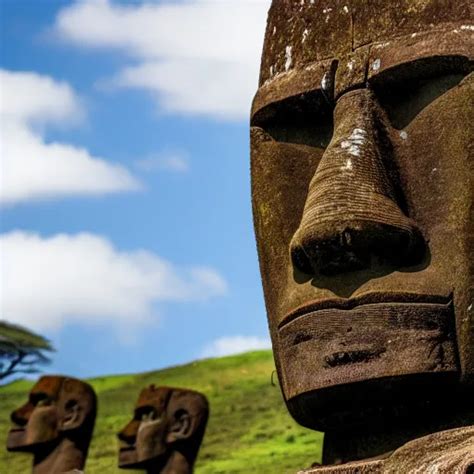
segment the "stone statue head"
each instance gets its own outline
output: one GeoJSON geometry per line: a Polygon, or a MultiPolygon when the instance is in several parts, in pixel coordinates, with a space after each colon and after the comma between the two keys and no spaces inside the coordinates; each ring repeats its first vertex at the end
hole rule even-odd
{"type": "Polygon", "coordinates": [[[325,430],[392,416],[415,414],[447,396],[470,390],[474,382],[473,197],[474,164],[472,124],[474,120],[472,59],[473,41],[472,2],[465,0],[274,0],[270,9],[261,63],[260,82],[251,111],[251,162],[253,215],[266,305],[276,363],[284,398],[293,417],[307,427],[325,430]]]}
{"type": "Polygon", "coordinates": [[[207,400],[205,396],[195,391],[177,388],[163,387],[156,387],[152,385],[142,390],[136,403],[132,420],[117,434],[120,441],[119,456],[119,468],[145,469],[149,472],[164,472],[165,468],[182,473],[192,472],[193,465],[203,438],[209,411],[207,400]]]}
{"type": "Polygon", "coordinates": [[[68,470],[83,468],[92,434],[96,415],[96,394],[90,385],[78,379],[62,376],[42,376],[31,390],[28,400],[23,406],[12,412],[11,417],[13,425],[9,433],[7,441],[7,450],[14,452],[28,452],[34,454],[33,472],[64,472],[68,470]]]}

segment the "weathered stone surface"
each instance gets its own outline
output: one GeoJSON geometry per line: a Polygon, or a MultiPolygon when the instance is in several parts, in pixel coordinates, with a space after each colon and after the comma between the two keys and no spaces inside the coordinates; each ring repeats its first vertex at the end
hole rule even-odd
{"type": "Polygon", "coordinates": [[[314,429],[367,434],[385,424],[395,428],[393,437],[377,445],[377,441],[340,451],[341,460],[353,461],[381,454],[387,445],[394,449],[406,443],[403,426],[412,438],[460,424],[429,425],[427,419],[461,419],[467,405],[463,402],[474,396],[474,291],[473,166],[474,79],[472,68],[474,52],[472,3],[466,0],[314,1],[274,0],[270,10],[261,66],[260,85],[252,106],[251,139],[252,195],[255,231],[269,324],[280,383],[289,411],[300,424],[314,429]]]}
{"type": "Polygon", "coordinates": [[[63,376],[45,376],[40,378],[31,391],[28,402],[10,414],[13,426],[9,433],[7,441],[7,450],[15,452],[28,452],[34,454],[32,474],[47,474],[71,472],[78,472],[84,468],[95,421],[97,404],[95,392],[90,385],[80,380],[63,376]]]}
{"type": "Polygon", "coordinates": [[[209,411],[208,402],[205,396],[197,392],[180,388],[158,387],[152,385],[141,391],[135,407],[133,418],[117,435],[120,441],[119,456],[119,467],[126,469],[144,469],[149,474],[189,474],[193,472],[193,468],[205,431],[209,411]]]}
{"type": "Polygon", "coordinates": [[[473,472],[474,466],[474,427],[470,427],[439,432],[414,440],[401,447],[384,459],[353,462],[335,466],[323,466],[300,471],[300,474],[392,474],[439,473],[445,473],[468,474],[473,472]]]}

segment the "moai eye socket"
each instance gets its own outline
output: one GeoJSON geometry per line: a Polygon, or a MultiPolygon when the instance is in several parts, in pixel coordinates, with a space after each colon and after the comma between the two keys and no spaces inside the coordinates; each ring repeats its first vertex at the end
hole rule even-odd
{"type": "Polygon", "coordinates": [[[45,394],[39,393],[31,395],[30,400],[32,404],[36,407],[46,406],[50,406],[52,403],[52,399],[45,394]]]}
{"type": "Polygon", "coordinates": [[[142,422],[155,421],[159,419],[160,418],[157,413],[155,409],[152,407],[142,407],[136,414],[135,419],[142,422]]]}
{"type": "Polygon", "coordinates": [[[333,129],[333,104],[326,97],[321,90],[317,90],[287,98],[270,104],[257,112],[252,119],[252,126],[260,127],[275,140],[280,142],[306,145],[312,147],[325,149],[331,140],[333,129]]]}
{"type": "Polygon", "coordinates": [[[383,94],[380,101],[389,118],[392,125],[399,130],[407,127],[414,118],[426,107],[448,91],[459,84],[465,76],[462,74],[448,74],[442,76],[414,81],[414,82],[409,88],[405,84],[393,89],[391,94],[383,94]]]}
{"type": "Polygon", "coordinates": [[[436,58],[427,58],[398,66],[372,78],[371,85],[387,115],[393,127],[400,130],[408,126],[420,112],[444,94],[458,85],[472,71],[472,66],[458,58],[445,58],[443,62],[436,58]]]}

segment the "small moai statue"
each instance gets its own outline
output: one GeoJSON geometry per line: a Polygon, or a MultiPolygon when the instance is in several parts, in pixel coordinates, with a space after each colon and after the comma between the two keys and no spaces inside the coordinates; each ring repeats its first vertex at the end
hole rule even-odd
{"type": "Polygon", "coordinates": [[[150,386],[142,390],[136,403],[132,419],[117,435],[120,442],[118,457],[118,464],[121,469],[143,469],[148,474],[189,474],[193,472],[193,468],[204,435],[209,413],[209,405],[205,396],[195,391],[180,388],[162,387],[150,386]]]}
{"type": "Polygon", "coordinates": [[[33,454],[32,474],[54,474],[74,472],[82,472],[85,464],[95,422],[97,406],[96,394],[89,384],[77,379],[65,376],[54,376],[48,375],[40,378],[30,391],[28,401],[21,407],[11,413],[11,420],[13,425],[9,432],[7,442],[7,450],[13,452],[25,452],[33,454]]]}
{"type": "Polygon", "coordinates": [[[292,417],[305,427],[325,432],[322,466],[312,470],[325,473],[386,472],[467,472],[474,467],[474,223],[474,132],[474,29],[472,0],[273,0],[269,13],[261,63],[259,87],[251,109],[251,167],[253,216],[266,306],[276,366],[284,399],[292,417]]]}

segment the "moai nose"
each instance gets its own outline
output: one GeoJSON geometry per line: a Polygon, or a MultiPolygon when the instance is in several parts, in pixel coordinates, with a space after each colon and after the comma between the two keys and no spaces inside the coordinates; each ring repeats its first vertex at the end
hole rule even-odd
{"type": "Polygon", "coordinates": [[[140,423],[136,420],[131,420],[117,435],[118,439],[128,444],[134,444],[136,440],[136,436],[140,423]]]}
{"type": "Polygon", "coordinates": [[[368,89],[351,92],[340,98],[334,112],[334,135],[310,183],[301,222],[291,241],[290,250],[293,263],[298,269],[308,274],[322,273],[328,275],[361,269],[370,267],[373,255],[393,264],[403,266],[411,264],[423,253],[423,239],[414,222],[400,209],[393,179],[387,168],[391,155],[390,144],[385,132],[380,110],[375,97],[368,89]]]}
{"type": "Polygon", "coordinates": [[[29,404],[27,403],[21,407],[11,413],[10,418],[13,423],[18,426],[25,426],[28,422],[29,416],[31,415],[32,409],[33,407],[29,404]]]}

